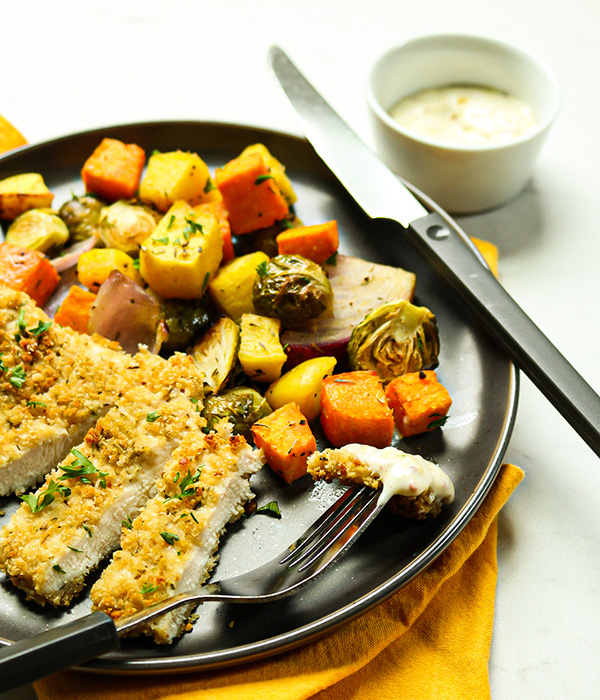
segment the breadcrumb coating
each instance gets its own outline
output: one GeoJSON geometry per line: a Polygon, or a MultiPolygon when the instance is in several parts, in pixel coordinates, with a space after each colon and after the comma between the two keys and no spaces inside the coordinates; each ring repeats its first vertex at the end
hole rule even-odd
{"type": "MultiPolygon", "coordinates": [[[[341,450],[333,448],[314,453],[308,458],[307,471],[314,480],[324,480],[328,482],[336,480],[345,485],[357,484],[380,490],[383,484],[379,476],[372,471],[367,464],[357,457],[341,450]]],[[[396,494],[388,501],[387,508],[399,516],[414,519],[423,519],[437,516],[441,510],[442,502],[437,499],[433,490],[428,488],[420,493],[413,495],[396,494]]]]}
{"type": "MultiPolygon", "coordinates": [[[[208,577],[215,563],[219,539],[227,523],[237,519],[243,512],[243,504],[253,497],[248,478],[264,464],[263,451],[251,449],[242,435],[232,436],[230,424],[223,420],[216,431],[206,435],[196,432],[189,432],[175,451],[157,482],[155,495],[148,502],[140,514],[123,528],[120,550],[113,555],[112,561],[91,590],[93,609],[104,611],[116,619],[130,615],[174,594],[200,586],[208,577]]],[[[170,643],[185,630],[195,606],[188,606],[162,616],[134,632],[152,636],[157,643],[170,643]]]]}
{"type": "Polygon", "coordinates": [[[21,493],[35,484],[68,453],[71,447],[81,441],[87,430],[113,405],[120,395],[130,368],[136,364],[132,357],[121,351],[118,345],[97,336],[82,335],[54,323],[27,295],[0,285],[0,496],[14,492],[21,493]]]}
{"type": "Polygon", "coordinates": [[[192,359],[185,355],[175,355],[167,360],[141,351],[127,367],[128,387],[121,390],[114,406],[88,431],[83,442],[66,457],[47,477],[44,485],[23,503],[0,532],[0,568],[8,574],[15,585],[25,590],[27,597],[43,604],[68,605],[84,586],[87,575],[118,546],[122,519],[136,516],[151,495],[157,475],[188,431],[200,432],[205,423],[199,412],[201,405],[195,399],[202,386],[202,375],[196,368],[192,359]]]}

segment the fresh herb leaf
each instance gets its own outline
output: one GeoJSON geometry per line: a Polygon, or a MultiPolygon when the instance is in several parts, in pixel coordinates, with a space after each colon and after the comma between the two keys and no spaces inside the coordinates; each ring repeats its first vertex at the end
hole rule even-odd
{"type": "Polygon", "coordinates": [[[47,331],[52,325],[52,321],[44,322],[40,320],[36,326],[28,330],[28,334],[29,333],[35,337],[36,337],[47,331]]]}
{"type": "Polygon", "coordinates": [[[175,541],[179,541],[179,536],[173,533],[167,532],[161,532],[160,535],[163,539],[168,545],[173,545],[175,541]]]}
{"type": "MultiPolygon", "coordinates": [[[[201,474],[201,468],[193,476],[189,469],[187,475],[180,480],[178,484],[180,491],[180,493],[171,496],[164,501],[165,503],[171,500],[180,500],[195,495],[196,491],[194,484],[196,484],[200,478],[201,474]]],[[[175,479],[173,483],[178,483],[175,479]]]]}
{"type": "Polygon", "coordinates": [[[158,243],[165,245],[168,245],[169,243],[169,238],[166,236],[159,238],[152,238],[152,241],[158,243]]]}
{"type": "Polygon", "coordinates": [[[439,417],[430,422],[427,426],[427,430],[432,430],[436,428],[441,427],[447,422],[448,416],[441,416],[439,414],[435,413],[430,415],[430,419],[436,416],[440,416],[439,417]]]}
{"type": "Polygon", "coordinates": [[[151,593],[159,589],[157,585],[150,582],[145,582],[142,587],[141,586],[140,592],[144,595],[151,593]]]}
{"type": "Polygon", "coordinates": [[[203,225],[189,218],[185,218],[186,226],[183,231],[183,235],[186,240],[189,240],[190,235],[199,234],[203,234],[203,225]]]}
{"type": "Polygon", "coordinates": [[[268,275],[268,272],[267,261],[263,261],[256,267],[256,271],[257,273],[260,277],[264,277],[268,275]]]}
{"type": "Polygon", "coordinates": [[[21,388],[26,378],[26,374],[23,366],[19,365],[19,366],[10,371],[9,375],[8,380],[13,386],[17,388],[21,388]]]}
{"type": "Polygon", "coordinates": [[[335,251],[335,252],[325,260],[325,264],[332,266],[336,266],[337,264],[338,251],[335,251]]]}
{"type": "Polygon", "coordinates": [[[280,509],[276,501],[272,501],[260,507],[255,510],[255,514],[263,514],[280,519],[282,516],[280,509]]]}
{"type": "Polygon", "coordinates": [[[53,570],[59,572],[57,573],[65,574],[66,572],[57,564],[56,564],[52,566],[52,568],[53,570]]]}
{"type": "Polygon", "coordinates": [[[126,516],[128,517],[122,521],[122,526],[126,528],[131,530],[133,525],[133,522],[130,516],[126,516]]]}
{"type": "Polygon", "coordinates": [[[173,225],[176,220],[176,216],[173,214],[172,214],[169,219],[168,223],[166,227],[166,230],[169,231],[173,225]]]}
{"type": "Polygon", "coordinates": [[[146,422],[151,423],[155,422],[158,418],[163,417],[158,412],[154,411],[149,413],[146,416],[146,422]]]}
{"type": "Polygon", "coordinates": [[[106,479],[107,473],[99,471],[90,460],[86,457],[78,450],[74,448],[70,451],[76,458],[73,462],[67,465],[61,465],[60,469],[64,472],[58,479],[62,481],[71,478],[79,478],[83,483],[92,484],[87,475],[93,475],[98,477],[98,481],[102,488],[106,488],[106,479]]]}
{"type": "Polygon", "coordinates": [[[259,185],[266,181],[266,180],[273,179],[273,176],[268,174],[264,174],[266,175],[261,175],[257,177],[254,184],[259,185]]]}
{"type": "Polygon", "coordinates": [[[65,498],[69,498],[72,489],[56,483],[51,478],[45,490],[40,491],[37,496],[34,494],[27,494],[18,497],[22,500],[29,506],[32,513],[35,514],[51,504],[55,499],[55,494],[60,493],[65,498]]]}
{"type": "Polygon", "coordinates": [[[29,407],[46,407],[46,405],[44,402],[32,400],[30,400],[26,402],[26,406],[29,407]]]}

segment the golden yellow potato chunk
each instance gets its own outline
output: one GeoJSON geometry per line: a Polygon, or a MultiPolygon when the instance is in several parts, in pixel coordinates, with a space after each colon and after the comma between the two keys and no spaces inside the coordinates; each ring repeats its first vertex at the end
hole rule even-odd
{"type": "Polygon", "coordinates": [[[240,321],[241,329],[240,346],[238,357],[243,370],[247,376],[256,381],[270,383],[279,378],[283,366],[287,358],[279,338],[281,323],[279,319],[265,317],[253,314],[243,314],[240,321]]]}
{"type": "Polygon", "coordinates": [[[152,205],[161,212],[166,212],[179,199],[193,206],[208,201],[213,201],[215,196],[215,187],[212,181],[207,165],[197,154],[178,151],[162,153],[154,153],[149,159],[146,171],[139,188],[139,196],[142,201],[152,205]]]}
{"type": "Polygon", "coordinates": [[[200,298],[206,290],[210,280],[219,267],[222,257],[223,239],[218,219],[212,212],[195,210],[185,202],[177,201],[159,222],[155,230],[140,246],[140,274],[153,290],[165,298],[194,299],[200,298]]]}
{"type": "Polygon", "coordinates": [[[253,292],[252,292],[257,273],[257,268],[260,264],[268,261],[269,257],[263,252],[258,251],[234,259],[219,269],[209,284],[209,292],[213,300],[219,309],[237,322],[244,313],[254,313],[253,292]]]}
{"type": "Polygon", "coordinates": [[[9,177],[0,181],[0,219],[13,220],[26,211],[36,208],[47,208],[51,207],[54,195],[49,191],[44,182],[42,175],[37,173],[26,173],[9,177]]]}

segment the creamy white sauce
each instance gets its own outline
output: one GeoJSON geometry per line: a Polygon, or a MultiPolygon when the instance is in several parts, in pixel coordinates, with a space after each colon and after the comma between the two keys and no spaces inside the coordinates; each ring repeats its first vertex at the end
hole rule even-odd
{"type": "Polygon", "coordinates": [[[422,136],[452,146],[485,146],[502,144],[517,139],[535,126],[535,119],[529,106],[512,96],[497,90],[473,86],[449,86],[420,91],[401,100],[391,109],[390,114],[401,126],[422,136]]]}
{"type": "Polygon", "coordinates": [[[385,503],[395,494],[415,497],[429,489],[434,495],[436,501],[450,504],[454,499],[454,487],[449,477],[440,467],[418,455],[409,454],[393,447],[379,448],[361,444],[354,443],[341,447],[340,451],[354,457],[367,467],[372,474],[380,479],[382,486],[382,492],[378,503],[385,503]]]}

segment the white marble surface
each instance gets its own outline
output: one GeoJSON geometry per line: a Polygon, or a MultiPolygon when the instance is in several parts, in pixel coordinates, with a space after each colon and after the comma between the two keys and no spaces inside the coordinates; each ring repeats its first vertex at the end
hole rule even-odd
{"type": "MultiPolygon", "coordinates": [[[[528,188],[515,200],[497,211],[458,220],[468,233],[491,240],[500,248],[500,275],[507,289],[597,391],[600,387],[600,322],[598,261],[600,257],[600,148],[597,134],[600,105],[598,29],[600,5],[583,0],[525,3],[521,0],[430,0],[420,3],[385,0],[288,0],[156,1],[112,0],[90,3],[75,0],[2,2],[0,13],[0,112],[35,142],[88,128],[127,122],[167,119],[219,120],[298,132],[267,67],[267,49],[273,42],[282,46],[343,116],[368,143],[371,137],[363,89],[369,65],[382,50],[413,35],[444,31],[478,33],[519,43],[542,56],[556,72],[563,92],[563,106],[528,188]]],[[[529,382],[523,378],[518,418],[506,458],[524,468],[527,476],[501,515],[497,609],[490,667],[493,700],[586,699],[598,697],[600,645],[600,475],[600,461],[529,382]]],[[[0,696],[0,700],[33,698],[30,687],[0,696]]]]}

